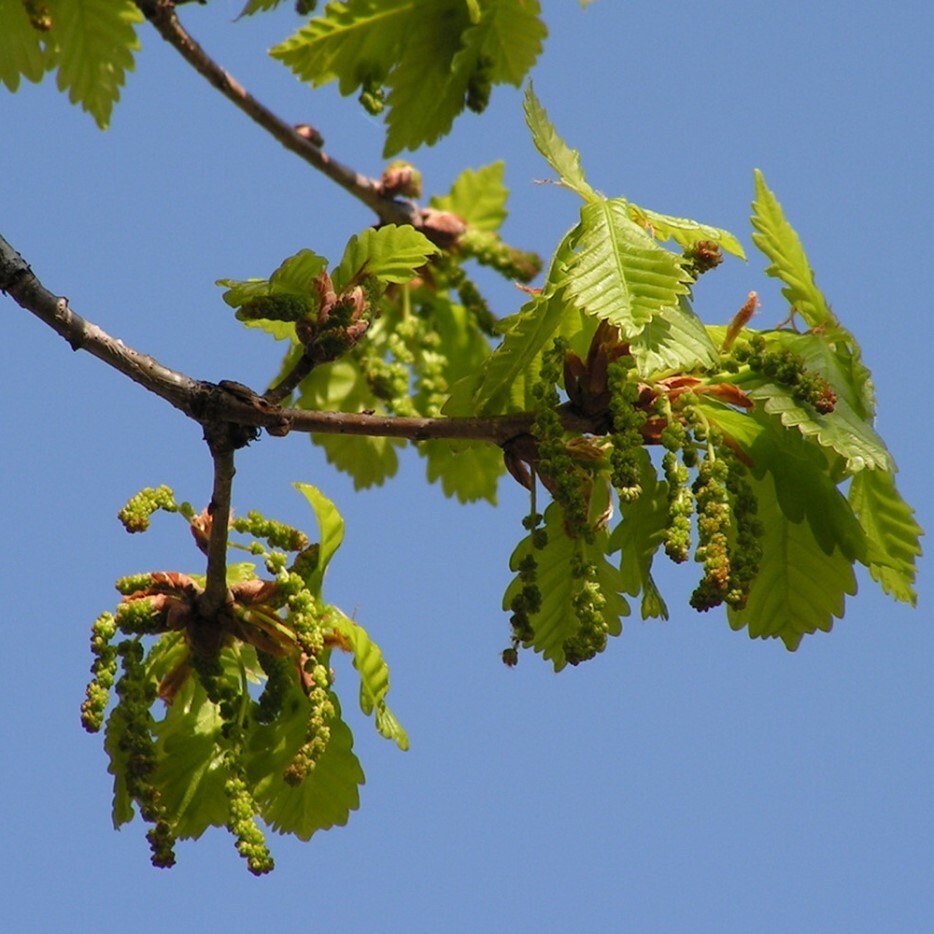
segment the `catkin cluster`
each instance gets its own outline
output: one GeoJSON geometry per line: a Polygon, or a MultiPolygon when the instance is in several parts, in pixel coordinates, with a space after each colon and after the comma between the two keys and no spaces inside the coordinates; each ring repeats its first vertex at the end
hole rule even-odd
{"type": "MultiPolygon", "coordinates": [[[[177,816],[167,810],[160,787],[158,727],[152,712],[158,697],[171,706],[184,685],[193,679],[215,711],[220,727],[215,735],[216,759],[224,770],[224,789],[228,805],[227,827],[252,873],[270,872],[273,862],[256,819],[260,812],[249,778],[248,749],[251,732],[284,716],[294,716],[296,695],[308,699],[304,738],[281,776],[287,783],[298,785],[318,763],[328,746],[335,709],[330,690],[328,619],[310,587],[318,569],[319,547],[296,529],[252,511],[232,521],[233,530],[255,539],[242,547],[262,558],[273,580],[247,579],[230,584],[230,601],[211,618],[201,616],[199,600],[203,591],[197,579],[174,571],[131,575],[116,582],[122,598],[115,613],[102,613],[91,630],[92,675],[80,713],[84,729],[95,733],[107,722],[112,769],[148,825],[153,865],[173,866],[177,816]],[[257,698],[250,695],[245,665],[258,673],[256,663],[267,679],[257,698]],[[107,715],[112,690],[118,700],[107,715]]],[[[171,489],[162,487],[137,494],[120,514],[129,530],[143,530],[156,509],[183,512],[200,535],[202,518],[176,505],[171,489]]]]}

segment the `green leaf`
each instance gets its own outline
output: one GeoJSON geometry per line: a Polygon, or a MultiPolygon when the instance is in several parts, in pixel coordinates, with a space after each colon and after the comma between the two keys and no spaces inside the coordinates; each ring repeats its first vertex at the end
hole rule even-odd
{"type": "MultiPolygon", "coordinates": [[[[316,411],[333,411],[358,412],[367,410],[382,411],[381,403],[372,393],[358,365],[352,359],[344,358],[317,368],[302,383],[301,392],[296,401],[296,407],[316,411]]],[[[398,470],[398,459],[395,448],[403,444],[397,439],[329,434],[315,434],[310,437],[314,444],[323,449],[328,462],[353,477],[355,490],[382,484],[398,470]]]]}
{"type": "Polygon", "coordinates": [[[0,2],[0,83],[5,84],[11,92],[15,92],[19,86],[21,76],[33,82],[39,82],[47,68],[46,57],[43,42],[47,34],[33,26],[23,4],[17,0],[13,2],[0,2]]]}
{"type": "MultiPolygon", "coordinates": [[[[827,458],[822,450],[795,430],[782,428],[778,421],[756,407],[745,416],[734,414],[733,421],[743,418],[757,422],[762,430],[755,434],[753,442],[745,450],[752,462],[754,475],[760,478],[767,469],[773,478],[778,502],[785,516],[796,524],[806,517],[814,539],[828,556],[837,548],[850,561],[858,560],[865,563],[868,544],[865,534],[846,499],[837,487],[827,458]]],[[[734,438],[742,442],[735,432],[731,432],[734,438]]],[[[720,421],[714,415],[714,425],[720,421]]]]}
{"type": "Polygon", "coordinates": [[[320,599],[323,576],[331,559],[343,542],[344,532],[344,521],[335,504],[318,489],[307,483],[295,482],[294,487],[305,496],[315,513],[319,529],[319,549],[317,566],[313,576],[308,582],[309,588],[320,599]]]}
{"type": "Polygon", "coordinates": [[[844,399],[838,399],[833,413],[820,414],[810,406],[794,400],[790,387],[768,382],[747,389],[748,395],[756,401],[762,401],[766,412],[778,416],[785,427],[798,429],[804,437],[813,438],[821,445],[832,449],[846,460],[847,470],[855,474],[864,469],[889,471],[894,468],[894,463],[883,441],[869,423],[859,417],[844,399]]]}
{"type": "MultiPolygon", "coordinates": [[[[578,634],[580,626],[575,602],[587,585],[583,579],[572,574],[569,569],[580,562],[594,566],[598,596],[598,608],[608,636],[618,636],[622,630],[621,617],[629,615],[630,609],[621,593],[623,588],[620,572],[605,559],[609,536],[602,526],[595,531],[592,542],[568,536],[565,529],[564,510],[553,501],[544,512],[544,528],[547,535],[547,545],[542,549],[533,549],[531,534],[521,541],[510,558],[510,569],[518,572],[522,559],[533,552],[537,561],[537,584],[541,594],[541,609],[530,617],[534,638],[526,644],[552,663],[556,672],[562,670],[568,662],[564,646],[578,634]]],[[[522,587],[522,580],[517,576],[505,591],[503,606],[507,610],[522,587]]],[[[597,483],[591,515],[601,512],[604,503],[608,502],[608,491],[600,491],[603,484],[597,483]]]]}
{"type": "Polygon", "coordinates": [[[313,443],[323,448],[327,461],[337,469],[352,476],[355,490],[379,486],[398,472],[398,462],[396,448],[402,446],[402,442],[391,438],[376,438],[335,435],[316,435],[311,436],[313,443]]]}
{"type": "Polygon", "coordinates": [[[459,216],[474,228],[491,232],[497,231],[507,217],[506,205],[508,192],[503,183],[505,163],[499,161],[476,170],[467,168],[458,176],[447,195],[431,198],[431,205],[437,209],[451,212],[459,216]]]}
{"type": "Polygon", "coordinates": [[[306,841],[317,831],[345,825],[351,812],[359,807],[359,785],[364,783],[364,773],[353,751],[353,735],[341,717],[339,701],[334,694],[329,697],[335,708],[335,716],[329,721],[330,739],[315,766],[297,787],[284,782],[282,773],[304,741],[310,705],[298,686],[294,685],[285,702],[284,713],[274,724],[257,726],[251,733],[248,741],[246,770],[263,820],[278,832],[291,833],[306,841]]]}
{"type": "Polygon", "coordinates": [[[403,41],[419,16],[419,3],[412,0],[349,0],[328,3],[321,15],[312,19],[294,35],[269,51],[270,55],[285,64],[301,79],[317,86],[338,79],[340,92],[345,96],[354,92],[364,80],[383,81],[398,58],[403,41]]]}
{"type": "MultiPolygon", "coordinates": [[[[216,285],[227,288],[222,297],[229,306],[238,309],[258,299],[280,297],[295,298],[305,303],[309,312],[316,310],[319,304],[319,297],[313,287],[313,282],[327,267],[327,260],[308,249],[304,249],[284,260],[268,279],[251,278],[247,280],[218,279],[216,285]]],[[[294,335],[294,327],[288,323],[288,327],[294,335]]],[[[286,322],[275,322],[280,325],[286,322]]]]}
{"type": "Polygon", "coordinates": [[[885,592],[900,601],[916,605],[917,595],[914,589],[916,574],[916,560],[921,554],[920,537],[923,531],[914,518],[914,511],[899,495],[892,472],[864,470],[854,477],[849,490],[849,500],[870,542],[869,572],[885,592]]]}
{"type": "Polygon", "coordinates": [[[454,119],[463,109],[472,81],[478,80],[485,85],[508,83],[518,86],[539,55],[546,30],[539,18],[540,7],[537,0],[483,0],[479,20],[474,21],[469,7],[461,0],[433,0],[420,6],[420,15],[409,30],[404,54],[386,83],[392,88],[387,100],[389,110],[387,118],[388,131],[384,155],[388,157],[404,149],[413,149],[425,143],[430,145],[449,131],[454,119]]]}
{"type": "Polygon", "coordinates": [[[540,20],[538,0],[381,0],[349,0],[327,4],[324,12],[270,52],[303,79],[318,85],[337,79],[341,94],[351,94],[360,86],[370,93],[389,87],[387,123],[389,129],[384,153],[387,157],[404,149],[432,143],[448,131],[455,117],[463,110],[471,82],[519,84],[539,54],[545,30],[540,20]]]}
{"type": "Polygon", "coordinates": [[[633,221],[643,228],[649,228],[652,235],[659,241],[673,240],[684,249],[689,249],[701,241],[714,241],[724,250],[742,259],[747,258],[739,240],[728,231],[685,218],[671,216],[655,212],[629,203],[629,214],[633,221]]]}
{"type": "Polygon", "coordinates": [[[567,265],[568,282],[565,290],[578,308],[592,316],[618,326],[627,341],[637,337],[662,308],[677,306],[679,296],[688,292],[679,256],[659,246],[629,217],[627,201],[621,199],[590,201],[581,210],[581,221],[574,234],[572,256],[567,265]]]}
{"type": "Polygon", "coordinates": [[[140,48],[134,27],[144,18],[132,0],[52,0],[50,4],[53,20],[51,38],[56,46],[55,60],[58,66],[57,84],[60,90],[69,90],[69,101],[79,104],[92,115],[102,130],[108,126],[113,106],[118,99],[126,72],[133,69],[133,52],[140,48]]]}
{"type": "Polygon", "coordinates": [[[798,235],[785,218],[781,205],[766,184],[762,172],[756,169],[755,176],[756,197],[752,204],[753,241],[771,262],[765,273],[786,283],[782,291],[788,301],[801,315],[810,327],[816,327],[836,320],[824,296],[816,284],[813,272],[798,235]]]}
{"type": "Polygon", "coordinates": [[[720,356],[704,325],[694,312],[686,296],[680,295],[677,305],[663,307],[651,319],[639,335],[630,342],[630,350],[637,363],[639,372],[644,376],[659,375],[667,371],[682,372],[714,366],[720,356]]]}
{"type": "Polygon", "coordinates": [[[746,259],[745,252],[739,240],[729,231],[689,219],[662,214],[630,203],[629,208],[632,219],[642,227],[648,228],[652,236],[659,241],[673,240],[683,249],[693,248],[700,241],[711,241],[716,243],[725,251],[742,259],[746,259]]]}
{"type": "Polygon", "coordinates": [[[415,276],[415,271],[426,264],[428,257],[439,253],[438,248],[421,233],[410,226],[387,225],[376,229],[370,228],[352,237],[346,248],[340,264],[333,274],[334,289],[339,292],[365,277],[372,277],[383,283],[407,283],[415,276]]]}
{"type": "Polygon", "coordinates": [[[389,690],[389,670],[379,647],[370,638],[365,629],[333,606],[329,608],[329,619],[335,630],[345,636],[351,646],[354,666],[360,676],[360,708],[366,716],[375,713],[375,720],[378,732],[383,736],[394,741],[403,751],[409,748],[408,736],[386,703],[385,698],[389,690]]]}
{"type": "Polygon", "coordinates": [[[758,513],[764,528],[762,543],[763,554],[759,572],[753,583],[746,607],[740,611],[728,609],[730,626],[737,630],[745,627],[752,638],[781,638],[789,650],[796,650],[804,635],[819,631],[830,632],[834,618],[843,618],[846,595],[855,595],[857,587],[851,562],[840,550],[826,551],[815,537],[811,522],[793,522],[777,500],[773,483],[751,480],[758,502],[758,513]]]}
{"type": "Polygon", "coordinates": [[[127,733],[127,722],[122,708],[118,706],[108,715],[105,733],[105,750],[109,758],[108,772],[114,776],[113,789],[112,820],[114,828],[118,829],[133,819],[135,813],[126,783],[126,775],[131,751],[123,740],[127,733]]]}
{"type": "MultiPolygon", "coordinates": [[[[227,770],[223,762],[225,743],[221,736],[222,721],[217,708],[207,697],[203,688],[195,678],[189,678],[172,704],[167,707],[165,717],[154,726],[158,764],[153,781],[159,789],[161,802],[165,807],[174,831],[179,838],[198,839],[209,826],[225,826],[229,813],[228,802],[224,792],[227,770]]],[[[232,653],[224,653],[224,660],[229,662],[232,653]]]]}
{"type": "Polygon", "coordinates": [[[388,158],[404,149],[413,150],[424,144],[431,145],[450,130],[453,120],[462,111],[470,79],[476,63],[459,56],[464,40],[463,33],[474,26],[470,23],[469,11],[463,0],[435,0],[419,7],[419,15],[410,25],[406,38],[405,53],[394,69],[390,81],[391,91],[387,98],[388,112],[386,119],[388,130],[383,155],[388,158]]]}
{"type": "Polygon", "coordinates": [[[526,121],[537,149],[556,173],[562,184],[576,192],[586,201],[595,201],[601,197],[586,181],[581,165],[579,152],[568,147],[558,134],[549,119],[547,113],[536,96],[530,81],[525,93],[524,106],[526,121]]]}
{"type": "Polygon", "coordinates": [[[460,59],[467,56],[473,68],[479,60],[489,62],[489,77],[495,83],[509,83],[518,88],[540,55],[547,30],[540,18],[541,6],[538,0],[480,0],[481,16],[464,35],[464,48],[453,62],[455,69],[461,65],[460,59]]]}
{"type": "Polygon", "coordinates": [[[512,327],[506,332],[503,341],[474,376],[467,377],[455,386],[443,411],[449,415],[486,415],[526,410],[527,402],[524,383],[527,378],[535,379],[534,364],[542,350],[556,333],[567,310],[567,306],[558,296],[542,293],[527,303],[515,318],[512,327]]]}
{"type": "Polygon", "coordinates": [[[453,444],[444,440],[432,440],[419,445],[419,451],[427,460],[427,477],[430,483],[440,480],[444,494],[449,497],[456,496],[461,503],[474,502],[482,499],[496,505],[498,480],[505,471],[501,449],[489,444],[453,444]]]}

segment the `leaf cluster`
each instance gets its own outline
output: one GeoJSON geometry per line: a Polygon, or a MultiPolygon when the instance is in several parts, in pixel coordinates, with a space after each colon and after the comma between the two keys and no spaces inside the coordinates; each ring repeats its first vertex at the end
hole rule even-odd
{"type": "Polygon", "coordinates": [[[327,4],[319,16],[314,17],[296,33],[272,49],[270,55],[287,65],[299,78],[317,86],[336,80],[342,95],[358,93],[362,104],[373,114],[386,110],[387,135],[383,156],[433,143],[449,131],[454,120],[466,107],[477,112],[484,110],[493,85],[507,83],[519,86],[539,55],[546,32],[536,0],[346,0],[327,4]]]}

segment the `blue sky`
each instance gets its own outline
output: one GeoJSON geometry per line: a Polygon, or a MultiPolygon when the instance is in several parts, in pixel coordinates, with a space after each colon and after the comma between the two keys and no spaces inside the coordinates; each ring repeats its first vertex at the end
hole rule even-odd
{"type": "MultiPolygon", "coordinates": [[[[250,877],[223,830],[180,846],[173,871],[151,869],[141,823],[113,832],[104,752],[77,722],[88,668],[88,626],[114,600],[113,579],[133,571],[166,567],[200,570],[183,528],[165,516],[148,536],[127,538],[114,513],[140,486],[167,483],[193,503],[209,498],[210,463],[195,425],[87,355],[79,354],[7,299],[0,362],[4,385],[2,471],[5,715],[0,723],[0,875],[5,921],[15,931],[296,929],[300,925],[340,931],[924,931],[934,916],[934,734],[930,573],[922,558],[917,610],[887,601],[866,576],[831,634],[808,637],[796,653],[731,632],[721,614],[697,615],[685,604],[695,575],[664,567],[659,580],[673,613],[670,622],[629,620],[601,658],[558,675],[530,653],[511,671],[498,661],[509,627],[499,605],[526,500],[519,486],[502,484],[499,505],[457,506],[425,483],[423,461],[407,455],[395,481],[359,494],[302,437],[266,438],[240,455],[233,502],[313,530],[313,519],[291,481],[314,482],[336,501],[347,522],[346,542],[329,570],[326,595],[369,629],[392,665],[391,703],[413,742],[403,755],[351,709],[355,675],[346,664],[337,673],[368,781],[349,824],[302,843],[269,835],[278,868],[268,879],[250,877]]],[[[929,376],[932,185],[934,8],[925,1],[877,4],[623,2],[544,2],[551,35],[534,74],[536,92],[598,189],[733,230],[747,246],[753,167],[760,167],[798,230],[833,309],[862,342],[880,399],[878,425],[900,467],[899,488],[931,529],[929,376]]],[[[261,133],[144,27],[142,52],[106,134],[47,83],[0,96],[0,231],[79,313],[170,366],[202,379],[231,378],[262,388],[278,368],[279,349],[235,323],[213,280],[265,275],[303,246],[336,260],[348,236],[372,221],[367,211],[261,133]]],[[[318,125],[333,155],[374,176],[381,168],[382,126],[332,89],[311,93],[262,52],[295,28],[291,11],[233,24],[239,3],[215,0],[206,8],[184,6],[181,16],[209,51],[286,120],[318,125]]],[[[548,175],[522,124],[520,92],[498,88],[486,117],[464,116],[451,136],[414,157],[429,191],[445,192],[459,170],[506,158],[511,212],[505,233],[514,244],[547,254],[577,217],[573,197],[533,181],[548,175]]],[[[784,317],[776,288],[762,277],[764,262],[749,249],[750,262],[731,261],[701,283],[695,307],[708,322],[726,322],[752,288],[761,291],[763,326],[784,317]]],[[[494,292],[499,313],[513,312],[522,298],[506,288],[494,292]]]]}

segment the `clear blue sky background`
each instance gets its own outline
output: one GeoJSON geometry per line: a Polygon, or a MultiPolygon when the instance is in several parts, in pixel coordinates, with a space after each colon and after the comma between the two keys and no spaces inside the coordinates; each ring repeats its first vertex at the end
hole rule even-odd
{"type": "MultiPolygon", "coordinates": [[[[2,415],[3,716],[0,720],[0,892],[7,931],[323,930],[338,931],[924,931],[934,927],[934,785],[931,578],[922,560],[917,611],[887,601],[867,578],[831,634],[808,637],[796,653],[731,632],[721,614],[697,615],[685,605],[696,572],[663,568],[660,581],[674,613],[669,623],[631,621],[600,659],[558,675],[529,653],[513,671],[499,663],[508,623],[499,606],[526,501],[519,486],[503,483],[499,508],[458,506],[424,483],[424,463],[408,455],[395,482],[358,495],[301,436],[262,440],[240,456],[234,502],[313,529],[312,517],[290,481],[313,481],[338,503],[347,521],[347,539],[327,579],[327,595],[370,629],[392,665],[391,703],[413,740],[403,755],[353,710],[354,672],[341,661],[338,674],[368,780],[351,823],[302,843],[270,836],[278,867],[270,878],[251,878],[222,830],[180,847],[173,871],[152,870],[139,821],[115,834],[110,825],[110,781],[100,740],[83,734],[77,719],[89,665],[88,625],[114,602],[113,579],[136,570],[199,566],[182,526],[165,516],[148,536],[127,538],[114,513],[141,486],[166,482],[195,503],[208,499],[210,464],[195,425],[59,338],[8,300],[3,300],[2,415]]],[[[879,427],[900,466],[900,488],[932,529],[931,261],[934,7],[929,3],[668,3],[602,0],[583,12],[570,0],[548,0],[544,10],[552,32],[534,76],[537,92],[599,189],[734,230],[747,245],[753,167],[761,167],[802,237],[834,310],[861,339],[879,391],[879,427]]],[[[143,50],[107,134],[47,84],[0,96],[0,230],[76,310],[132,345],[200,379],[232,378],[262,388],[278,366],[279,348],[236,325],[213,280],[265,275],[302,246],[337,259],[348,236],[372,221],[366,211],[252,126],[146,28],[142,28],[143,50]]],[[[240,0],[214,0],[207,8],[183,7],[183,20],[219,60],[289,121],[319,125],[333,154],[371,175],[381,171],[382,126],[330,88],[313,95],[263,53],[295,26],[291,11],[233,24],[240,0]]],[[[522,125],[520,93],[499,88],[485,119],[468,116],[434,149],[416,154],[429,191],[444,192],[460,169],[506,158],[512,212],[506,231],[513,243],[548,254],[577,213],[568,193],[532,183],[547,174],[522,125]]],[[[760,324],[776,324],[785,313],[751,248],[749,264],[733,260],[700,285],[697,308],[709,322],[726,322],[753,287],[764,296],[760,324]]],[[[497,311],[514,311],[521,296],[498,289],[497,311]]]]}

